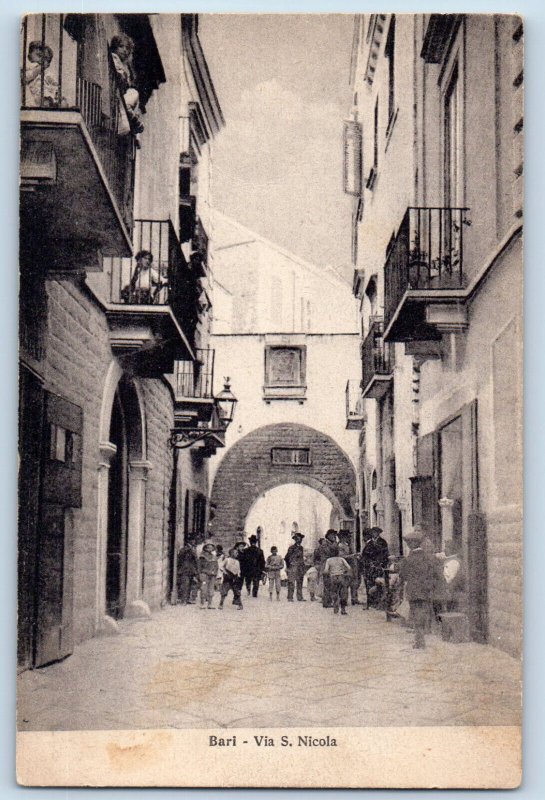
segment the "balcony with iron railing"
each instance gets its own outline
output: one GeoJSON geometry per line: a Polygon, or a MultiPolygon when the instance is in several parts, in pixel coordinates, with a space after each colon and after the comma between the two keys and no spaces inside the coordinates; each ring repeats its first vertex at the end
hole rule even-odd
{"type": "Polygon", "coordinates": [[[464,265],[464,230],[471,224],[468,218],[469,209],[444,207],[431,208],[409,207],[396,234],[387,248],[384,278],[385,288],[384,336],[386,341],[427,341],[440,340],[443,333],[463,331],[467,326],[464,290],[468,283],[464,265]]]}
{"type": "Polygon", "coordinates": [[[179,361],[176,365],[176,385],[175,394],[177,400],[213,400],[214,363],[215,355],[214,349],[204,349],[196,348],[194,361],[179,361]]]}
{"type": "Polygon", "coordinates": [[[104,257],[104,274],[100,277],[102,298],[106,301],[106,314],[110,327],[111,346],[121,354],[135,356],[143,370],[149,372],[172,372],[176,359],[193,359],[196,328],[199,320],[199,299],[200,289],[197,278],[184,256],[171,220],[136,220],[134,225],[133,246],[136,255],[132,258],[104,257]]]}
{"type": "Polygon", "coordinates": [[[383,337],[384,325],[382,317],[376,317],[371,320],[369,331],[362,345],[362,380],[361,385],[363,398],[381,399],[387,392],[393,379],[393,365],[394,345],[385,342],[383,337]]]}
{"type": "Polygon", "coordinates": [[[196,273],[201,277],[206,277],[208,266],[208,255],[209,239],[201,220],[197,217],[195,221],[191,245],[192,250],[191,255],[191,264],[196,273]]]}
{"type": "Polygon", "coordinates": [[[359,380],[348,380],[346,386],[345,392],[346,414],[346,430],[361,430],[364,423],[364,417],[362,405],[362,398],[359,380]]]}
{"type": "Polygon", "coordinates": [[[195,360],[178,361],[175,366],[174,380],[175,400],[175,419],[177,423],[195,423],[199,426],[209,422],[213,415],[215,400],[213,390],[215,353],[214,349],[196,348],[195,353],[195,360]]]}
{"type": "MultiPolygon", "coordinates": [[[[102,265],[96,253],[128,255],[131,250],[130,236],[132,220],[136,139],[131,128],[128,112],[105,36],[90,17],[84,20],[85,34],[91,37],[98,49],[96,63],[81,58],[81,47],[67,31],[64,14],[41,14],[25,16],[22,27],[21,104],[22,143],[21,150],[21,188],[23,192],[22,212],[30,215],[48,230],[52,242],[81,243],[95,254],[84,267],[99,272],[102,265]]],[[[66,245],[61,250],[61,256],[66,254],[66,245]]],[[[64,270],[70,268],[65,259],[64,270]]]]}

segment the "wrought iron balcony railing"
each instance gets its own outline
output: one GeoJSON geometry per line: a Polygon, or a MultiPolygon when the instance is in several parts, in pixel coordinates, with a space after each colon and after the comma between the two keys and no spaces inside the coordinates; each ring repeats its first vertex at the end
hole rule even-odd
{"type": "Polygon", "coordinates": [[[362,381],[361,385],[363,398],[370,397],[381,398],[387,389],[392,375],[394,347],[383,340],[384,328],[383,317],[376,317],[372,319],[369,331],[362,345],[362,381]]]}
{"type": "Polygon", "coordinates": [[[439,293],[464,288],[467,282],[464,270],[464,228],[470,225],[467,208],[429,207],[409,207],[406,211],[396,236],[392,238],[386,254],[385,273],[385,330],[389,327],[404,298],[406,292],[416,291],[435,290],[439,293]]]}
{"type": "Polygon", "coordinates": [[[200,218],[196,218],[192,239],[192,245],[191,262],[196,272],[205,277],[208,265],[208,250],[209,240],[200,218]]]}
{"type": "MultiPolygon", "coordinates": [[[[95,28],[91,37],[100,49],[97,58],[98,63],[94,63],[93,76],[87,72],[82,59],[78,57],[79,47],[65,28],[65,15],[61,14],[28,15],[23,21],[22,36],[21,102],[22,110],[79,111],[100,158],[103,169],[124,221],[129,231],[132,226],[132,217],[136,142],[130,127],[127,109],[109,51],[107,39],[95,28]]],[[[87,26],[95,25],[87,16],[85,20],[86,34],[90,34],[87,26]]],[[[64,119],[60,113],[58,120],[61,125],[64,119]]]]}
{"type": "Polygon", "coordinates": [[[178,361],[176,365],[176,399],[188,399],[186,398],[209,400],[213,400],[214,363],[215,353],[214,349],[195,349],[196,361],[178,361]]]}
{"type": "Polygon", "coordinates": [[[198,299],[200,291],[197,278],[184,256],[171,220],[135,220],[133,237],[135,258],[108,257],[104,259],[109,283],[109,303],[122,307],[147,307],[170,306],[188,341],[192,346],[199,317],[198,299]]]}

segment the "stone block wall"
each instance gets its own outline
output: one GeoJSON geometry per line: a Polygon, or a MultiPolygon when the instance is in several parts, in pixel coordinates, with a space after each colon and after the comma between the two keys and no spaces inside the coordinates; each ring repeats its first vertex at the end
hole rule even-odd
{"type": "Polygon", "coordinates": [[[170,431],[173,426],[173,407],[172,396],[166,384],[159,380],[146,379],[139,381],[143,394],[146,422],[147,458],[151,465],[146,484],[146,504],[145,525],[143,598],[153,610],[159,608],[164,601],[167,593],[168,556],[169,493],[172,475],[173,457],[169,442],[170,431]]]}
{"type": "Polygon", "coordinates": [[[105,374],[112,359],[106,320],[98,306],[71,281],[46,281],[48,315],[45,342],[45,388],[82,407],[84,420],[82,455],[82,508],[74,509],[71,515],[74,537],[73,583],[74,591],[73,608],[74,644],[93,636],[95,623],[98,466],[99,462],[99,423],[105,374]]]}
{"type": "Polygon", "coordinates": [[[349,459],[330,437],[308,426],[284,423],[259,428],[237,442],[228,452],[222,461],[215,478],[212,493],[212,502],[216,507],[211,529],[219,541],[228,544],[234,540],[238,531],[242,529],[250,507],[263,491],[274,486],[290,483],[304,483],[322,492],[342,514],[351,517],[354,513],[352,502],[356,493],[355,472],[349,459]],[[282,466],[271,463],[271,451],[273,447],[310,448],[310,466],[282,466]]]}
{"type": "MultiPolygon", "coordinates": [[[[45,388],[82,407],[84,416],[82,455],[82,507],[69,512],[74,536],[73,574],[66,576],[74,590],[73,613],[74,644],[78,644],[94,635],[97,583],[98,477],[101,410],[107,372],[114,358],[110,347],[108,327],[103,311],[84,290],[69,280],[46,282],[48,315],[44,360],[44,376],[45,388]]],[[[151,466],[146,483],[143,588],[144,598],[151,608],[159,608],[166,594],[166,578],[168,571],[168,495],[172,472],[172,452],[168,443],[170,430],[173,424],[173,404],[171,392],[160,379],[139,379],[146,427],[146,457],[151,466]]]]}

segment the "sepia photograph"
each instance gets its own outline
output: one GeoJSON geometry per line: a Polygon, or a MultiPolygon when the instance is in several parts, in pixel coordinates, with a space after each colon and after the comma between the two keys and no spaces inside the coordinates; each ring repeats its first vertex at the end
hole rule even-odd
{"type": "Polygon", "coordinates": [[[34,13],[20,19],[19,361],[17,779],[24,786],[115,786],[373,788],[515,788],[521,781],[522,644],[523,182],[523,19],[513,14],[367,13],[356,14],[34,13]]]}

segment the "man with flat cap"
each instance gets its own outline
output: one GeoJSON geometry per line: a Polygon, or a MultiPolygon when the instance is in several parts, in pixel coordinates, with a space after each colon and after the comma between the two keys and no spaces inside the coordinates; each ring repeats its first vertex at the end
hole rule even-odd
{"type": "Polygon", "coordinates": [[[296,588],[297,601],[304,601],[302,590],[305,571],[304,552],[302,544],[305,535],[297,530],[291,534],[294,542],[288,549],[284,561],[285,561],[288,583],[288,593],[287,597],[288,601],[293,602],[294,589],[296,588]]]}

